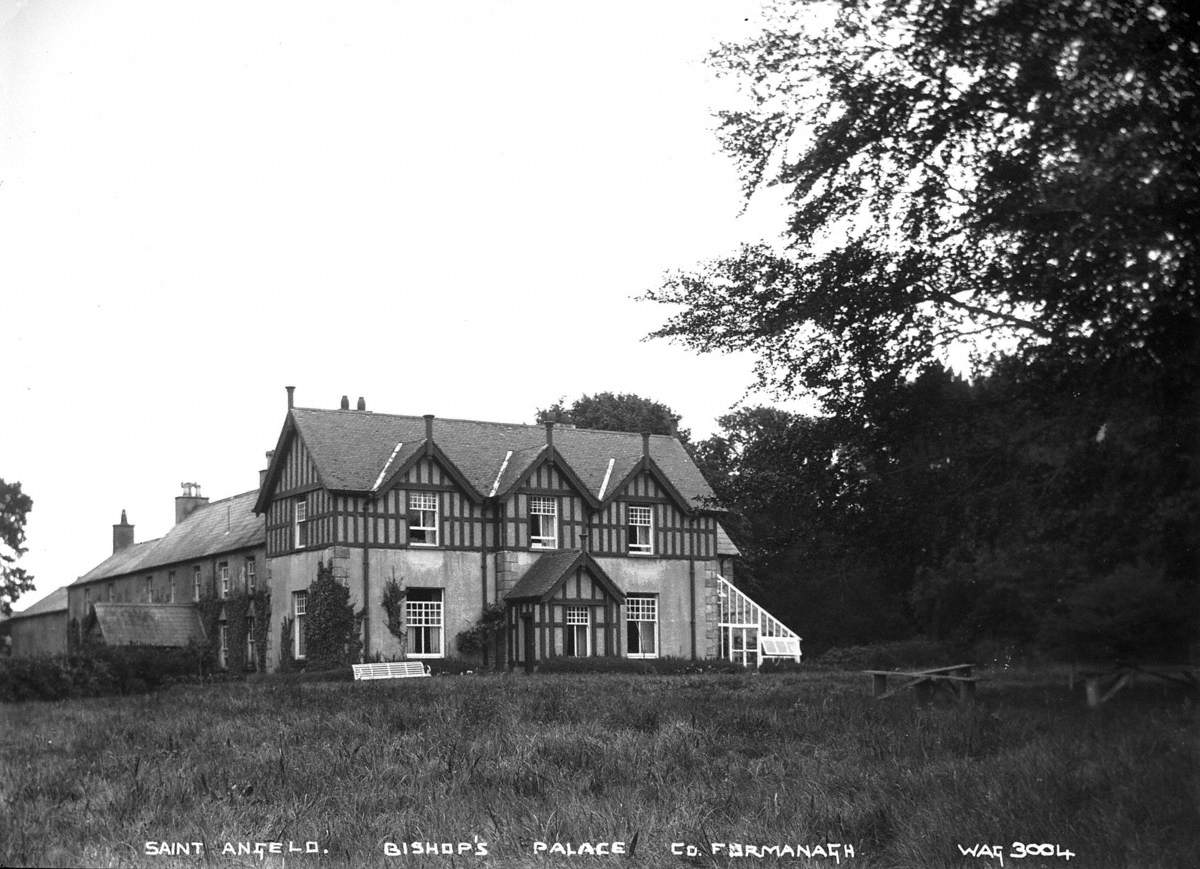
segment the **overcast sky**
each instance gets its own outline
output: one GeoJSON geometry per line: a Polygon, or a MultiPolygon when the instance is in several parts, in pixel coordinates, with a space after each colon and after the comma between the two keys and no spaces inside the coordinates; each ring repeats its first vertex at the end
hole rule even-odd
{"type": "Polygon", "coordinates": [[[736,99],[701,63],[717,42],[747,35],[758,21],[758,0],[622,2],[144,2],[0,2],[0,262],[4,359],[0,385],[0,478],[19,481],[34,500],[24,564],[39,580],[18,610],[90,569],[111,553],[111,526],[126,508],[140,541],[168,531],[181,481],[198,481],[213,499],[253,489],[285,416],[285,385],[295,385],[298,406],[335,407],[343,393],[377,411],[524,422],[558,398],[602,391],[633,392],[668,403],[699,436],[743,397],[752,379],[748,357],[699,357],[666,343],[643,341],[669,311],[634,299],[671,268],[687,267],[771,230],[772,218],[758,210],[744,217],[735,169],[717,147],[712,112],[736,99]]]}

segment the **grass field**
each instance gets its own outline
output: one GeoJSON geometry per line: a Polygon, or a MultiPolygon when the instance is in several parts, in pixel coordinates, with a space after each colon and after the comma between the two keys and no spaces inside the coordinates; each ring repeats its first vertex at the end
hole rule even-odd
{"type": "Polygon", "coordinates": [[[238,683],[174,688],[151,695],[0,706],[0,865],[174,866],[275,865],[473,866],[576,865],[680,866],[692,865],[1178,867],[1200,866],[1196,709],[1190,697],[1155,686],[1135,686],[1095,712],[1057,676],[995,675],[980,685],[977,705],[918,708],[910,697],[873,701],[861,674],[806,674],[690,676],[459,676],[386,683],[238,683]],[[803,847],[842,844],[838,859],[813,851],[812,858],[712,856],[711,843],[803,847]],[[534,856],[535,844],[616,842],[632,857],[534,856]],[[147,842],[202,842],[205,855],[148,855],[147,842]],[[455,856],[391,855],[413,842],[451,843],[455,856]],[[1013,842],[1054,845],[1075,855],[1016,858],[1013,842]],[[960,847],[1000,844],[1003,857],[963,857],[960,847]],[[236,855],[238,843],[263,843],[262,854],[236,855]],[[289,846],[303,851],[314,840],[320,854],[286,854],[289,846]]]}

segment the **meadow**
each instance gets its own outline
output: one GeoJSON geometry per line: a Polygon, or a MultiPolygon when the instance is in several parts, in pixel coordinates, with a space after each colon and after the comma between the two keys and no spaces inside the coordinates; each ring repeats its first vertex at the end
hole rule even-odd
{"type": "Polygon", "coordinates": [[[1086,708],[1079,685],[1070,693],[1063,674],[986,673],[973,707],[942,703],[919,708],[910,696],[874,701],[861,673],[802,672],[765,675],[465,675],[375,683],[244,682],[173,687],[146,695],[0,705],[0,866],[308,866],[793,865],[871,867],[1184,867],[1199,861],[1196,707],[1192,697],[1158,685],[1134,686],[1097,711],[1086,708]],[[624,856],[564,856],[585,844],[623,843],[624,856]],[[972,857],[961,850],[980,845],[1000,847],[972,857]],[[426,843],[453,853],[426,856],[426,843]]]}

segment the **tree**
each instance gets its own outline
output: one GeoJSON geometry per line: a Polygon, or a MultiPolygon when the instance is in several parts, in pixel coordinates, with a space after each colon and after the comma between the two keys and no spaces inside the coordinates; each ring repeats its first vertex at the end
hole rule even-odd
{"type": "Polygon", "coordinates": [[[1194,7],[1177,0],[1131,3],[1120,0],[843,0],[826,26],[808,3],[780,3],[771,29],[746,44],[721,46],[710,58],[719,71],[740,81],[749,104],[721,114],[721,142],[738,162],[748,195],[772,183],[786,188],[790,214],[784,244],[752,246],[691,273],[675,274],[649,298],[684,306],[656,334],[705,350],[751,350],[759,355],[759,379],[786,392],[802,387],[824,397],[831,409],[851,412],[957,343],[989,340],[1024,357],[1104,364],[1107,377],[1122,378],[1130,365],[1151,372],[1164,402],[1178,408],[1177,420],[1196,419],[1200,337],[1196,249],[1200,239],[1200,178],[1192,144],[1200,139],[1200,33],[1194,7]]]}
{"type": "Polygon", "coordinates": [[[603,392],[592,395],[583,395],[567,407],[562,397],[548,408],[537,410],[536,423],[552,422],[572,424],[582,428],[670,435],[678,436],[682,442],[687,443],[691,432],[677,427],[681,417],[665,404],[633,394],[603,392]]]}
{"type": "Polygon", "coordinates": [[[34,589],[34,578],[14,563],[28,550],[24,547],[26,518],[33,505],[32,499],[22,492],[20,482],[10,484],[0,478],[0,568],[0,611],[5,615],[11,614],[13,603],[24,593],[34,589]]]}

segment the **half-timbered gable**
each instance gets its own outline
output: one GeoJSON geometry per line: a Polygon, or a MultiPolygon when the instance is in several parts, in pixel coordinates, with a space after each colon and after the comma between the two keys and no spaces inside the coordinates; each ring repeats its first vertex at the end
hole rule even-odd
{"type": "Polygon", "coordinates": [[[555,461],[553,455],[545,455],[532,465],[510,490],[510,494],[502,502],[502,547],[509,549],[579,549],[582,544],[582,533],[588,526],[588,518],[595,508],[595,498],[589,498],[583,485],[561,460],[555,461]]]}

